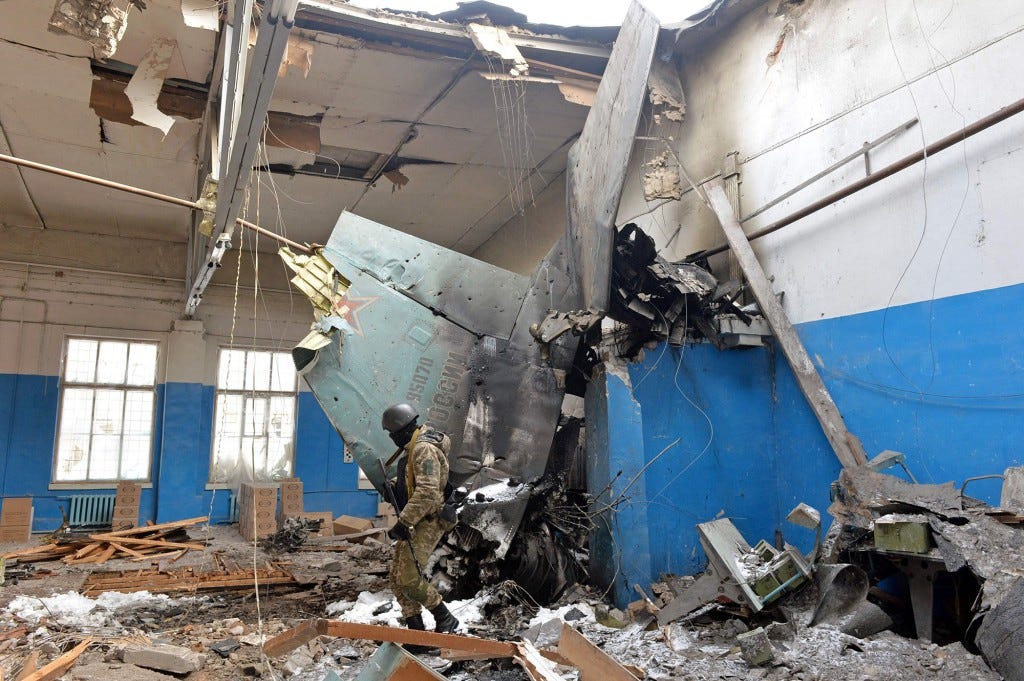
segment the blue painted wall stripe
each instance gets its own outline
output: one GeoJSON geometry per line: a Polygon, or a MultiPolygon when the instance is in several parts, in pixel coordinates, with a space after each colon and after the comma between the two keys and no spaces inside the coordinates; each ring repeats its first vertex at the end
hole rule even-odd
{"type": "MultiPolygon", "coordinates": [[[[153,488],[143,490],[139,519],[163,522],[209,514],[215,523],[228,519],[230,491],[207,491],[215,388],[201,384],[171,382],[157,386],[152,465],[153,488]]],[[[53,531],[62,521],[61,508],[67,511],[71,495],[114,492],[94,489],[50,490],[59,401],[59,379],[54,376],[0,374],[0,496],[34,496],[35,531],[53,531]]],[[[377,492],[358,490],[356,465],[343,463],[344,445],[310,392],[299,393],[296,417],[296,474],[304,480],[306,510],[371,517],[377,513],[377,492]]]]}
{"type": "MultiPolygon", "coordinates": [[[[751,544],[762,538],[771,541],[776,530],[805,550],[813,540],[812,533],[783,522],[784,515],[800,501],[812,504],[826,515],[830,483],[838,477],[839,465],[781,354],[765,348],[720,352],[705,344],[681,349],[656,348],[629,369],[642,410],[645,457],[649,460],[677,437],[682,440],[648,471],[647,500],[652,557],[652,579],[662,572],[694,572],[703,568],[704,558],[693,525],[723,515],[730,516],[751,544]],[[715,429],[714,439],[704,452],[710,428],[697,406],[707,414],[715,429]]],[[[968,476],[990,473],[1024,462],[1024,334],[1020,330],[1024,285],[1017,285],[798,325],[797,329],[852,431],[861,438],[870,457],[888,448],[905,453],[916,476],[923,482],[961,481],[968,476]]],[[[998,502],[999,481],[973,484],[969,493],[991,502],[998,502]]]]}

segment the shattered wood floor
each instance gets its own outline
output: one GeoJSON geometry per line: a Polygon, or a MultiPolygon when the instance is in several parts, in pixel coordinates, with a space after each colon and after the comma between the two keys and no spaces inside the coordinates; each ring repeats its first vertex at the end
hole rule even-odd
{"type": "MultiPolygon", "coordinates": [[[[298,681],[355,680],[378,645],[372,642],[321,637],[282,657],[262,658],[260,642],[308,619],[322,617],[385,625],[398,625],[398,607],[385,588],[389,548],[372,538],[341,551],[298,551],[272,556],[244,541],[232,527],[190,528],[193,540],[210,540],[205,551],[190,551],[172,563],[116,559],[99,566],[42,562],[32,566],[12,565],[0,595],[0,664],[4,678],[17,678],[22,668],[44,668],[89,636],[92,640],[64,674],[37,678],[107,681],[110,677],[156,681],[289,677],[298,681]],[[254,563],[261,569],[272,563],[290,572],[296,582],[251,588],[165,594],[106,592],[81,595],[92,573],[118,571],[147,578],[154,568],[175,573],[251,569],[254,563]]],[[[513,641],[524,635],[540,649],[553,648],[564,620],[622,664],[640,667],[649,679],[777,679],[885,681],[947,678],[984,681],[1001,678],[958,644],[942,647],[899,637],[889,631],[861,640],[826,627],[806,628],[809,611],[793,601],[784,608],[792,625],[774,624],[767,626],[776,658],[763,667],[750,667],[740,656],[735,637],[749,628],[739,618],[648,628],[602,603],[599,595],[577,586],[551,609],[539,609],[514,587],[504,586],[450,606],[469,634],[513,641]]],[[[525,681],[530,677],[510,661],[451,662],[431,654],[419,658],[447,678],[459,680],[525,681]]],[[[567,680],[577,679],[576,668],[558,667],[559,675],[567,680]]]]}

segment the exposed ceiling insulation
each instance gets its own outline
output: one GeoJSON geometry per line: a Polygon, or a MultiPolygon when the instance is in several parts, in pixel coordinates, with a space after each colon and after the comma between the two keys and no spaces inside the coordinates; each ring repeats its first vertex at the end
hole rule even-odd
{"type": "MultiPolygon", "coordinates": [[[[480,54],[458,16],[442,21],[367,12],[316,1],[301,6],[287,67],[276,82],[266,147],[255,161],[254,185],[245,217],[301,241],[323,242],[343,209],[470,254],[564,171],[567,149],[581,130],[588,108],[567,100],[558,87],[559,69],[601,71],[609,32],[595,28],[590,40],[533,35],[519,27],[509,30],[539,78],[514,81],[484,79],[486,75],[502,73],[503,65],[480,54]]],[[[83,39],[48,31],[53,0],[5,0],[0,3],[0,151],[194,200],[211,125],[202,125],[221,35],[199,20],[185,22],[181,0],[147,0],[147,9],[128,8],[127,28],[112,57],[103,61],[83,39]],[[166,137],[156,128],[138,124],[123,90],[156,40],[176,41],[157,106],[175,120],[166,137]]],[[[3,164],[0,168],[0,224],[186,242],[193,219],[189,210],[3,164]]],[[[598,75],[574,74],[588,87],[596,86],[598,75]]]]}

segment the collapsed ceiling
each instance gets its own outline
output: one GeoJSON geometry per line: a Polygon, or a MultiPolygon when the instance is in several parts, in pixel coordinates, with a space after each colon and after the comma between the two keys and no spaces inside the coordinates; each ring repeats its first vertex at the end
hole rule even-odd
{"type": "MultiPolygon", "coordinates": [[[[508,19],[489,3],[475,3],[471,15],[428,18],[360,10],[342,4],[311,2],[301,5],[270,108],[271,114],[244,216],[299,241],[324,242],[343,208],[459,251],[471,254],[564,172],[568,148],[580,132],[614,34],[607,29],[574,29],[573,38],[535,34],[518,26],[494,35],[510,36],[529,66],[528,78],[507,79],[507,62],[488,50],[486,29],[477,36],[467,22],[486,27],[489,15],[508,19]]],[[[0,152],[195,200],[202,180],[218,107],[208,102],[211,83],[219,82],[219,46],[223,38],[215,4],[183,0],[149,0],[143,4],[105,0],[7,0],[0,5],[0,152]],[[89,37],[89,18],[111,30],[111,35],[89,37]],[[115,22],[102,23],[104,12],[121,20],[122,35],[115,22]]],[[[0,225],[73,231],[185,243],[193,221],[189,210],[6,165],[0,168],[0,225]]]]}

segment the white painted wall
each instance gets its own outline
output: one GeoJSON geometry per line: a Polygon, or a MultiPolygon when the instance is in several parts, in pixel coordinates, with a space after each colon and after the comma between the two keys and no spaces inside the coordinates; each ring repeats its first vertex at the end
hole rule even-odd
{"type": "MultiPolygon", "coordinates": [[[[196,318],[202,333],[197,335],[194,324],[180,322],[184,305],[184,281],[147,275],[130,275],[114,272],[105,273],[49,265],[16,264],[6,259],[0,266],[0,372],[58,376],[64,340],[68,335],[159,340],[161,347],[158,381],[215,384],[219,348],[232,343],[232,320],[235,347],[290,350],[308,331],[313,316],[308,302],[303,295],[263,290],[259,295],[251,285],[242,284],[236,297],[231,277],[221,277],[209,288],[196,318]]],[[[244,283],[252,280],[251,266],[243,259],[244,283]]],[[[263,255],[268,266],[276,266],[276,256],[263,255]]]]}
{"type": "Polygon", "coordinates": [[[563,175],[551,182],[521,214],[516,215],[502,226],[499,230],[470,255],[476,258],[522,275],[530,275],[539,263],[565,231],[565,180],[563,175]]]}
{"type": "MultiPolygon", "coordinates": [[[[678,132],[647,128],[648,134],[672,135],[674,148],[694,181],[719,171],[726,153],[737,150],[741,164],[740,208],[743,215],[912,117],[922,122],[870,155],[875,170],[1024,96],[1024,2],[981,2],[966,0],[810,0],[798,5],[774,1],[752,11],[713,43],[683,56],[682,79],[687,100],[687,117],[678,132]],[[773,65],[765,60],[784,33],[785,39],[773,65]]],[[[838,316],[1024,282],[1020,196],[1024,195],[1024,115],[1020,115],[780,232],[753,243],[795,323],[838,316]]],[[[693,192],[638,220],[663,248],[679,225],[682,229],[663,254],[672,259],[723,242],[715,218],[693,192]]],[[[864,162],[858,160],[746,224],[749,232],[865,175],[864,162]]],[[[643,201],[639,185],[643,159],[660,151],[638,142],[619,215],[620,221],[654,206],[643,201]]]]}

